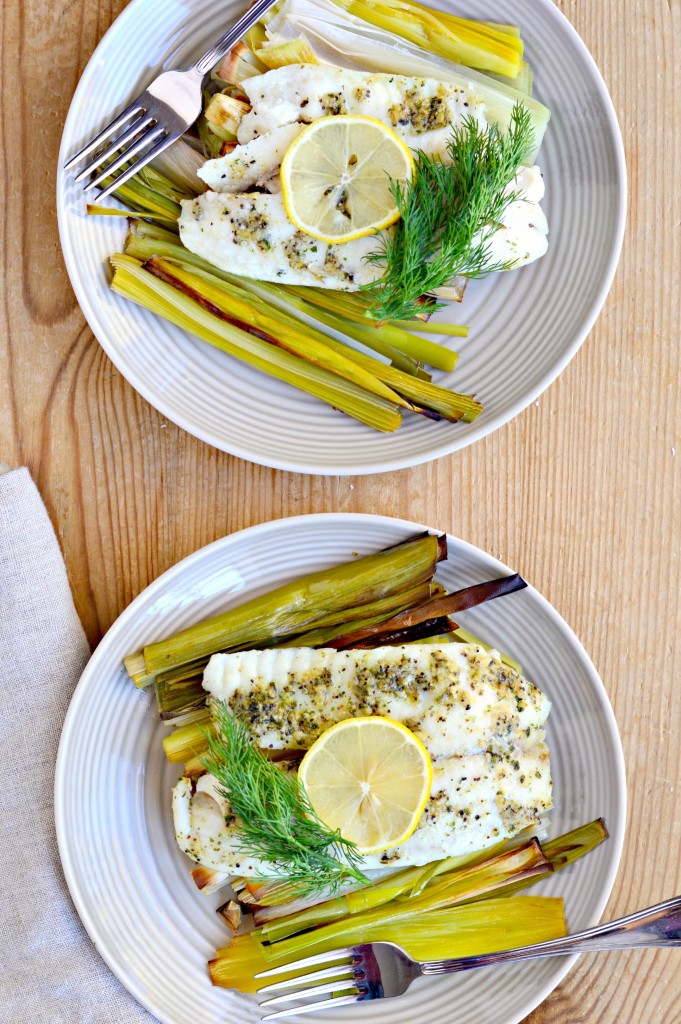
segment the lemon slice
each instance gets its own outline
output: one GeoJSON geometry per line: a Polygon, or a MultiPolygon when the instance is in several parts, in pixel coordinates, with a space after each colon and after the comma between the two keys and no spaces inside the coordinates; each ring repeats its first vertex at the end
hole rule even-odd
{"type": "Polygon", "coordinates": [[[385,124],[373,118],[349,115],[337,115],[319,119],[305,128],[291,144],[282,161],[280,174],[283,202],[288,217],[295,226],[308,235],[329,243],[345,243],[392,225],[400,216],[390,189],[390,179],[404,183],[411,176],[413,160],[409,149],[385,124]]]}
{"type": "Polygon", "coordinates": [[[429,755],[420,740],[403,725],[386,717],[363,717],[342,721],[325,731],[307,751],[299,768],[299,778],[317,815],[331,829],[339,829],[343,837],[356,843],[360,853],[373,853],[398,845],[406,840],[414,831],[428,799],[432,783],[432,767],[429,755]]]}

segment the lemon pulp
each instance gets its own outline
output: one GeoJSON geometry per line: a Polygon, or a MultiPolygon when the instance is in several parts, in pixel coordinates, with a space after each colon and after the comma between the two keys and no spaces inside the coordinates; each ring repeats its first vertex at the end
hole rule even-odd
{"type": "Polygon", "coordinates": [[[429,796],[432,783],[432,765],[428,753],[418,738],[404,726],[388,718],[375,716],[350,719],[337,723],[320,736],[305,755],[299,769],[299,778],[318,817],[331,829],[339,829],[342,837],[355,843],[361,853],[374,853],[403,843],[415,830],[429,796]]]}
{"type": "Polygon", "coordinates": [[[413,160],[409,149],[385,124],[375,119],[357,115],[337,115],[319,119],[311,124],[292,142],[283,159],[280,174],[283,202],[288,217],[302,232],[329,243],[344,243],[380,230],[394,223],[400,216],[391,188],[391,181],[404,183],[412,176],[413,160]]]}

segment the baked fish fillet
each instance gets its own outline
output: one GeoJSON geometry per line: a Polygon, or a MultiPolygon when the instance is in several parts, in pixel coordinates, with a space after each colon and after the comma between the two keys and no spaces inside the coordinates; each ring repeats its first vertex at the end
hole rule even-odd
{"type": "Polygon", "coordinates": [[[246,80],[240,85],[248,97],[252,109],[242,120],[237,131],[238,141],[243,144],[280,126],[297,122],[310,123],[322,117],[343,114],[367,116],[385,122],[411,149],[444,154],[452,125],[461,124],[465,118],[473,118],[482,128],[487,126],[483,101],[471,89],[427,78],[352,70],[326,65],[299,65],[281,67],[246,80]]]}
{"type": "MultiPolygon", "coordinates": [[[[539,740],[528,746],[497,752],[488,751],[460,757],[441,758],[434,762],[431,795],[416,830],[405,843],[381,853],[366,855],[363,859],[363,870],[424,864],[451,856],[457,856],[483,850],[531,826],[536,826],[551,806],[551,782],[548,751],[545,743],[539,740]]],[[[194,793],[190,779],[183,778],[176,785],[173,794],[173,809],[176,838],[181,849],[200,865],[227,876],[234,875],[267,877],[272,874],[272,866],[246,855],[241,847],[235,820],[214,776],[204,775],[198,781],[194,793]]]]}
{"type": "Polygon", "coordinates": [[[297,229],[287,217],[281,195],[251,192],[222,193],[209,191],[194,199],[181,201],[182,211],[178,222],[181,239],[186,248],[225,271],[258,280],[344,290],[355,290],[381,276],[383,269],[365,261],[365,256],[376,248],[376,237],[369,236],[340,245],[329,244],[318,240],[297,229]]]}
{"type": "Polygon", "coordinates": [[[551,703],[538,688],[502,662],[499,655],[474,644],[410,645],[338,652],[331,649],[289,648],[213,655],[204,672],[203,685],[212,698],[223,701],[231,712],[243,720],[262,749],[307,749],[326,728],[343,719],[365,715],[384,715],[404,724],[422,741],[432,758],[472,754],[490,750],[503,751],[541,739],[551,703]]]}
{"type": "Polygon", "coordinates": [[[285,152],[296,137],[305,128],[304,124],[294,123],[281,126],[266,134],[258,137],[243,145],[237,145],[235,149],[227,155],[206,161],[197,171],[198,175],[213,191],[231,193],[246,191],[254,186],[266,186],[270,178],[278,173],[285,152]]]}
{"type": "MultiPolygon", "coordinates": [[[[211,176],[218,178],[224,175],[231,188],[227,191],[208,191],[192,200],[183,200],[179,223],[180,237],[186,248],[223,270],[258,280],[351,291],[382,277],[384,267],[366,261],[366,256],[377,248],[376,237],[371,235],[339,245],[322,242],[297,229],[287,216],[281,195],[237,190],[237,182],[251,188],[253,176],[259,180],[272,169],[268,157],[260,153],[249,156],[239,152],[266,140],[264,136],[221,160],[212,161],[211,176]]],[[[507,207],[496,230],[489,236],[490,258],[494,264],[511,263],[518,268],[540,258],[546,252],[548,227],[540,202],[544,194],[544,183],[538,166],[521,168],[510,188],[520,197],[507,207]]],[[[267,178],[268,188],[279,178],[267,178]]]]}

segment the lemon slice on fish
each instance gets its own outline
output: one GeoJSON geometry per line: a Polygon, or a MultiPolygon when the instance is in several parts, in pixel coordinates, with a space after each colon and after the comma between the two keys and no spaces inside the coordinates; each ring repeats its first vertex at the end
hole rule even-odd
{"type": "Polygon", "coordinates": [[[306,127],[291,144],[282,161],[280,174],[283,201],[287,216],[298,229],[324,242],[339,244],[359,238],[385,228],[398,220],[399,214],[391,189],[390,180],[403,183],[412,176],[413,160],[409,149],[385,124],[373,118],[349,115],[337,115],[319,119],[306,127]]]}
{"type": "Polygon", "coordinates": [[[406,727],[388,718],[375,716],[350,719],[337,723],[322,734],[306,753],[299,768],[299,779],[308,796],[314,810],[323,823],[357,845],[360,853],[374,853],[403,843],[415,830],[430,794],[432,783],[432,764],[427,751],[418,738],[406,727]]]}

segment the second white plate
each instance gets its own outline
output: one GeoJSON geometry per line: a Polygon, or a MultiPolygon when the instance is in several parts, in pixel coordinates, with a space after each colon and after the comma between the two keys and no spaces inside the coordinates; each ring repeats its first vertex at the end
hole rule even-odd
{"type": "MultiPolygon", "coordinates": [[[[394,435],[380,435],[304,394],[253,370],[110,292],[108,259],[123,246],[124,226],[117,218],[87,218],[82,190],[60,169],[56,188],[60,230],[65,261],[77,298],[96,337],[128,382],[166,417],[209,444],[248,460],[281,469],[324,474],[365,474],[407,467],[451,453],[470,444],[507,422],[537,397],[565,367],[587,335],[605,299],[619,255],[625,218],[626,178],[622,143],[612,104],[598,69],[574,29],[550,0],[437,0],[438,5],[472,17],[520,24],[526,44],[526,56],[535,71],[535,95],[552,110],[552,119],[539,158],[548,188],[544,204],[550,227],[549,253],[534,265],[471,285],[454,316],[471,327],[470,338],[453,342],[461,357],[454,373],[434,378],[459,391],[476,393],[486,410],[472,425],[437,423],[412,415],[394,435]]],[[[150,81],[161,67],[181,66],[200,55],[242,8],[233,0],[217,5],[210,0],[132,0],[105,36],[87,66],[72,101],[63,136],[59,166],[150,81]]]]}
{"type": "MultiPolygon", "coordinates": [[[[121,665],[124,654],[296,577],[386,547],[424,529],[397,519],[361,515],[331,514],[286,519],[245,530],[203,548],[161,576],[126,609],[97,648],[76,689],[62,735],[57,766],[55,800],[57,832],[64,871],[78,912],[97,949],[127,989],[164,1024],[242,1024],[259,1019],[253,999],[211,987],[205,963],[226,940],[226,930],[214,912],[222,898],[201,896],[190,879],[190,864],[175,844],[169,794],[179,772],[166,761],[160,742],[168,730],[159,723],[152,693],[134,690],[121,665]]],[[[520,660],[526,673],[553,701],[548,733],[554,783],[551,835],[557,835],[598,816],[604,816],[611,836],[599,849],[531,891],[564,897],[569,928],[577,931],[596,923],[608,898],[620,857],[625,819],[625,785],[621,745],[608,699],[592,663],[567,625],[533,587],[460,615],[463,626],[520,660]]],[[[399,999],[324,1014],[325,1021],[350,1024],[409,1024],[417,1019],[440,1024],[517,1024],[554,988],[569,968],[573,958],[558,958],[424,982],[399,999]]],[[[475,547],[449,537],[449,561],[438,566],[438,578],[451,590],[511,571],[475,547]]]]}

